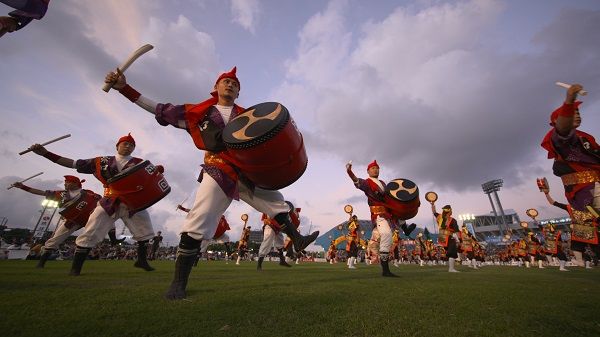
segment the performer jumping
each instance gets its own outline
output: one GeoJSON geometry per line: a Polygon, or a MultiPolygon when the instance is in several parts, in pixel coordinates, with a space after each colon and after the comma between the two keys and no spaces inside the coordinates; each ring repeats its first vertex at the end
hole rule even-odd
{"type": "MultiPolygon", "coordinates": [[[[137,253],[137,260],[133,266],[149,271],[155,270],[147,263],[147,242],[154,237],[151,219],[146,209],[132,213],[119,196],[114,194],[108,184],[108,180],[116,176],[121,172],[142,162],[141,158],[132,157],[131,155],[135,148],[135,139],[129,134],[120,138],[116,144],[116,155],[75,160],[54,154],[39,144],[29,147],[33,152],[48,159],[53,162],[65,167],[75,169],[80,173],[93,174],[105,187],[104,195],[90,216],[84,231],[78,237],[76,241],[77,248],[74,256],[70,275],[76,276],[80,275],[82,267],[91,249],[99,243],[114,225],[116,220],[121,219],[133,235],[133,239],[138,242],[137,253]]],[[[154,168],[160,172],[164,171],[163,167],[159,165],[154,168]]]]}
{"type": "Polygon", "coordinates": [[[174,277],[165,297],[172,300],[179,300],[186,297],[186,289],[194,258],[202,240],[212,237],[219,218],[226,210],[233,200],[241,199],[257,210],[276,220],[281,226],[282,230],[293,240],[296,251],[301,251],[318,237],[318,231],[308,236],[302,236],[291,222],[288,214],[290,209],[280,191],[266,190],[253,186],[239,171],[234,165],[219,156],[226,149],[222,138],[222,131],[227,123],[244,110],[234,102],[239,96],[240,84],[235,67],[231,71],[221,74],[216,80],[211,98],[198,104],[175,105],[169,104],[158,104],[143,96],[128,84],[124,75],[113,71],[107,75],[105,82],[109,83],[131,101],[153,114],[159,123],[164,126],[169,125],[186,130],[191,136],[197,148],[206,152],[201,176],[194,203],[183,224],[176,262],[174,277]]]}

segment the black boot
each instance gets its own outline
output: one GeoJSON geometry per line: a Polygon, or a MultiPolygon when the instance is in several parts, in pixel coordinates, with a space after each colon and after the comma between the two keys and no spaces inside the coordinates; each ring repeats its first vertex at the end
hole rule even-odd
{"type": "Polygon", "coordinates": [[[303,250],[318,237],[320,231],[316,231],[307,236],[302,236],[297,230],[294,224],[292,223],[288,213],[281,213],[273,217],[280,225],[283,232],[288,235],[292,241],[296,251],[301,251],[303,250]]]}
{"type": "Polygon", "coordinates": [[[261,256],[261,257],[258,258],[257,270],[260,271],[262,271],[262,264],[264,259],[265,258],[261,256]]]}
{"type": "Polygon", "coordinates": [[[284,254],[283,250],[282,248],[278,250],[279,254],[279,258],[280,260],[279,265],[287,267],[293,267],[287,263],[284,254]]]}
{"type": "Polygon", "coordinates": [[[42,248],[43,252],[37,265],[36,264],[36,268],[44,268],[45,264],[47,260],[52,254],[55,250],[53,249],[48,249],[42,248]]]}
{"type": "Polygon", "coordinates": [[[72,267],[69,275],[74,276],[79,276],[81,272],[82,267],[91,249],[92,248],[88,248],[82,247],[77,246],[74,256],[72,264],[72,267]]]}
{"type": "Polygon", "coordinates": [[[145,270],[146,271],[151,271],[156,270],[148,264],[147,257],[147,246],[148,240],[144,240],[146,241],[138,241],[137,254],[137,260],[134,265],[134,267],[140,268],[145,270]]]}
{"type": "Polygon", "coordinates": [[[124,242],[125,238],[119,239],[116,238],[116,231],[113,227],[108,233],[108,235],[110,240],[110,244],[113,246],[114,246],[120,243],[124,242]]]}
{"type": "Polygon", "coordinates": [[[175,267],[174,278],[165,296],[166,299],[171,300],[180,300],[186,298],[186,289],[189,276],[193,267],[193,264],[198,252],[200,246],[201,240],[196,240],[187,235],[187,233],[182,233],[178,249],[175,267]]]}
{"type": "Polygon", "coordinates": [[[408,226],[407,227],[406,223],[405,223],[401,225],[401,228],[406,236],[409,237],[412,232],[416,227],[416,225],[417,224],[413,223],[408,226]]]}
{"type": "Polygon", "coordinates": [[[398,276],[392,273],[391,272],[389,268],[389,257],[388,253],[380,253],[380,263],[382,267],[382,276],[385,277],[396,277],[398,276]]]}

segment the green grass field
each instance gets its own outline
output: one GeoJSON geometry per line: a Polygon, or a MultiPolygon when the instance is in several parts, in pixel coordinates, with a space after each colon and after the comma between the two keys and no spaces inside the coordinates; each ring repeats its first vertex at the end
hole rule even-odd
{"type": "Polygon", "coordinates": [[[3,336],[324,336],[600,336],[600,268],[589,271],[575,267],[569,272],[559,272],[557,267],[547,270],[489,266],[477,271],[460,266],[461,273],[451,274],[446,272],[446,267],[423,267],[403,265],[399,268],[391,267],[399,278],[381,278],[379,266],[360,265],[358,270],[345,269],[345,264],[305,263],[289,269],[280,267],[274,262],[264,262],[263,272],[256,272],[255,263],[246,262],[239,266],[232,263],[202,261],[192,272],[188,288],[188,301],[168,302],[162,297],[172,277],[174,261],[153,261],[156,271],[148,273],[132,267],[133,261],[87,261],[80,277],[67,276],[71,263],[67,261],[49,261],[43,270],[34,269],[36,261],[0,261],[0,290],[2,301],[0,324],[3,336]]]}

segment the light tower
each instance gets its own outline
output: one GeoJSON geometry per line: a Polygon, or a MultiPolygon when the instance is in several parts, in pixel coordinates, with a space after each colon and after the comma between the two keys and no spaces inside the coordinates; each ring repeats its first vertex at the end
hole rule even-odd
{"type": "Polygon", "coordinates": [[[503,209],[499,198],[497,193],[503,185],[503,179],[495,179],[482,184],[482,188],[485,194],[487,194],[491,204],[493,212],[497,220],[498,214],[491,196],[492,192],[495,199],[498,207],[500,211],[502,222],[504,228],[502,229],[506,232],[509,232],[509,228],[505,218],[505,214],[503,209]]]}

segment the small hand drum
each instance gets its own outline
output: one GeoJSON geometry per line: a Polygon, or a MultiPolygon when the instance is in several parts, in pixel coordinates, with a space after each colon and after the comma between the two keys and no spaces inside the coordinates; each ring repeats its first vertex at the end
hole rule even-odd
{"type": "Polygon", "coordinates": [[[526,210],[526,214],[532,218],[535,219],[539,214],[537,210],[533,208],[526,210]]]}
{"type": "Polygon", "coordinates": [[[433,203],[438,200],[438,195],[434,192],[430,191],[425,194],[425,198],[428,202],[433,203]]]}
{"type": "Polygon", "coordinates": [[[344,207],[344,211],[348,214],[352,214],[353,210],[353,207],[350,205],[345,205],[344,207]]]}

